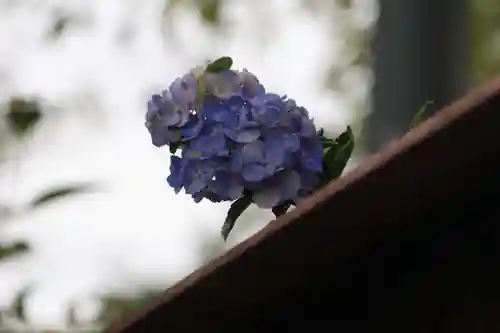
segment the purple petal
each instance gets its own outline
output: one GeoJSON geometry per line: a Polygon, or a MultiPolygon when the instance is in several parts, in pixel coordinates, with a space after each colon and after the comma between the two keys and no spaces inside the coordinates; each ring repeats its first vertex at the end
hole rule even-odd
{"type": "Polygon", "coordinates": [[[236,172],[240,172],[243,166],[243,157],[240,150],[235,150],[231,153],[229,165],[231,171],[236,172]]]}
{"type": "Polygon", "coordinates": [[[241,150],[242,158],[243,158],[243,162],[262,162],[264,161],[265,153],[266,146],[265,146],[264,142],[260,141],[255,141],[245,145],[241,150]]]}
{"type": "Polygon", "coordinates": [[[182,140],[190,140],[198,136],[203,128],[203,121],[201,117],[193,114],[189,115],[189,121],[188,121],[180,128],[182,140]]]}
{"type": "Polygon", "coordinates": [[[147,128],[150,133],[151,139],[152,144],[157,147],[161,147],[168,144],[169,140],[168,133],[166,133],[163,129],[159,129],[152,127],[150,123],[146,123],[147,128]]]}
{"type": "Polygon", "coordinates": [[[266,126],[274,125],[276,123],[286,114],[286,105],[283,101],[279,95],[273,94],[267,94],[265,95],[261,95],[256,98],[252,99],[251,103],[254,107],[252,110],[253,117],[262,124],[266,126]]]}
{"type": "Polygon", "coordinates": [[[260,130],[256,128],[251,128],[249,129],[245,129],[235,132],[237,133],[232,133],[228,136],[233,140],[239,143],[250,143],[256,140],[260,137],[260,130]]]}
{"type": "Polygon", "coordinates": [[[183,185],[183,169],[182,162],[180,158],[174,155],[172,155],[170,161],[170,170],[171,174],[167,177],[167,181],[169,185],[173,188],[177,194],[181,189],[183,185]]]}
{"type": "Polygon", "coordinates": [[[264,87],[260,83],[256,76],[249,72],[249,71],[245,69],[238,73],[241,82],[243,87],[243,93],[246,98],[250,99],[254,97],[265,93],[264,87]]]}
{"type": "Polygon", "coordinates": [[[301,139],[301,148],[298,154],[302,164],[311,171],[322,171],[322,162],[323,158],[324,150],[319,138],[315,137],[313,138],[305,138],[301,139]]]}
{"type": "Polygon", "coordinates": [[[213,170],[207,170],[204,165],[198,164],[186,171],[186,177],[188,181],[184,184],[186,193],[190,194],[194,194],[199,192],[207,186],[214,174],[213,170]]]}
{"type": "Polygon", "coordinates": [[[279,174],[277,180],[280,187],[282,198],[283,201],[288,200],[295,197],[301,187],[301,178],[297,172],[293,171],[284,172],[279,174]]]}
{"type": "Polygon", "coordinates": [[[251,182],[256,182],[260,181],[267,176],[268,172],[265,166],[259,164],[253,163],[252,164],[248,164],[243,167],[242,171],[242,175],[245,180],[251,182]]]}
{"type": "Polygon", "coordinates": [[[296,197],[301,185],[301,180],[299,174],[294,171],[290,171],[286,172],[282,172],[265,181],[262,185],[262,188],[254,193],[253,198],[254,202],[261,208],[271,208],[285,201],[296,197]]]}
{"type": "Polygon", "coordinates": [[[265,145],[265,163],[271,165],[275,168],[282,165],[284,161],[285,157],[285,152],[282,137],[273,135],[266,138],[265,145]]]}
{"type": "Polygon", "coordinates": [[[230,200],[234,200],[241,196],[244,188],[240,180],[240,178],[233,174],[226,172],[219,172],[216,176],[212,184],[215,193],[222,197],[230,200]]]}
{"type": "Polygon", "coordinates": [[[289,134],[288,136],[287,134],[284,140],[284,150],[285,150],[289,152],[295,152],[299,150],[300,148],[300,140],[298,136],[294,134],[289,134]]]}
{"type": "Polygon", "coordinates": [[[184,76],[176,79],[170,84],[169,90],[172,96],[173,101],[183,109],[185,110],[189,110],[194,102],[196,98],[197,90],[197,85],[195,74],[189,73],[184,76]]]}
{"type": "Polygon", "coordinates": [[[302,123],[301,134],[304,137],[312,137],[316,136],[316,128],[312,119],[304,118],[302,123]]]}

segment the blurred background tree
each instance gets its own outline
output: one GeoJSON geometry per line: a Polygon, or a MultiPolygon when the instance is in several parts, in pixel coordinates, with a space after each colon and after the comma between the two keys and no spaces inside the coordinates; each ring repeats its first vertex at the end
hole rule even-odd
{"type": "MultiPolygon", "coordinates": [[[[336,0],[302,0],[300,4],[303,15],[327,16],[332,36],[340,34],[342,40],[331,40],[331,45],[325,45],[326,59],[330,58],[329,69],[324,74],[324,88],[345,100],[348,108],[355,116],[353,126],[360,142],[365,138],[363,129],[365,117],[371,112],[370,92],[373,81],[372,66],[376,55],[372,51],[372,40],[376,30],[371,21],[362,15],[360,9],[365,6],[377,7],[377,1],[336,0]]],[[[500,2],[493,0],[469,0],[466,20],[470,34],[470,63],[466,75],[470,78],[467,86],[475,85],[500,72],[500,2]]],[[[23,157],[19,153],[23,141],[36,133],[38,124],[45,120],[44,114],[51,106],[45,105],[36,97],[15,95],[0,107],[0,163],[14,162],[23,163],[23,157]]],[[[164,19],[162,27],[167,45],[180,48],[180,52],[193,61],[201,62],[214,56],[212,49],[197,53],[181,47],[176,34],[175,14],[180,10],[195,11],[209,36],[223,36],[231,33],[231,18],[224,15],[228,0],[169,0],[164,5],[164,19]]],[[[56,184],[35,195],[30,203],[21,209],[0,202],[0,221],[3,225],[13,222],[18,214],[24,214],[67,197],[72,200],[78,200],[78,194],[97,190],[94,183],[56,184]]],[[[166,281],[161,290],[145,290],[131,295],[117,294],[103,295],[101,313],[95,324],[100,327],[143,305],[149,300],[158,296],[170,281],[166,281]]],[[[30,291],[29,285],[9,307],[0,313],[0,327],[5,333],[26,329],[24,302],[30,291]]],[[[53,13],[53,22],[45,37],[48,43],[57,41],[68,31],[77,27],[85,27],[89,19],[75,13],[62,11],[53,13]]],[[[4,241],[0,228],[0,262],[12,260],[29,250],[30,245],[25,239],[4,241]]],[[[212,237],[207,237],[205,242],[199,246],[200,265],[223,253],[229,246],[212,237]]],[[[132,20],[128,20],[120,33],[120,41],[124,43],[135,35],[132,20]]],[[[252,15],[271,16],[280,14],[266,11],[265,1],[251,7],[252,15]]],[[[74,309],[68,309],[68,331],[77,331],[80,327],[73,313],[74,309]]],[[[242,219],[241,224],[246,226],[234,232],[244,233],[253,219],[251,214],[242,219]]],[[[268,29],[264,28],[254,33],[262,34],[262,47],[266,47],[268,29]]],[[[334,128],[326,128],[326,132],[335,132],[334,128]]],[[[9,1],[0,4],[7,8],[9,1]]],[[[410,114],[416,110],[404,110],[410,114]]]]}

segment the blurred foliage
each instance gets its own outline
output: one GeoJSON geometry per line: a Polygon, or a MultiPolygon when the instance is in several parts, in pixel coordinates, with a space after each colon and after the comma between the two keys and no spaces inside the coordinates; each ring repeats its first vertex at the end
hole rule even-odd
{"type": "Polygon", "coordinates": [[[202,22],[212,27],[219,27],[221,20],[221,9],[223,5],[223,0],[167,0],[165,6],[164,14],[167,16],[172,13],[172,12],[178,5],[188,6],[195,10],[199,13],[200,18],[202,22]]]}
{"type": "Polygon", "coordinates": [[[471,17],[472,31],[471,37],[472,39],[472,75],[473,85],[477,84],[495,75],[500,73],[500,1],[494,0],[474,0],[472,3],[472,13],[471,17]]]}
{"type": "Polygon", "coordinates": [[[197,0],[196,5],[198,8],[202,19],[207,23],[212,25],[216,25],[220,21],[221,11],[221,0],[197,0]]]}
{"type": "Polygon", "coordinates": [[[9,258],[13,256],[22,254],[29,250],[29,246],[27,243],[23,242],[15,242],[15,243],[8,245],[4,245],[0,244],[0,261],[9,258]]]}
{"type": "Polygon", "coordinates": [[[114,321],[119,319],[152,302],[158,298],[164,291],[144,291],[138,296],[109,295],[102,297],[102,311],[98,320],[106,326],[114,321]]]}
{"type": "MultiPolygon", "coordinates": [[[[327,6],[336,17],[332,17],[332,29],[342,25],[342,32],[346,43],[339,60],[329,64],[329,69],[325,74],[325,87],[341,92],[346,88],[342,79],[354,68],[369,68],[372,57],[370,46],[372,31],[356,26],[348,19],[355,3],[351,0],[302,0],[303,9],[322,14],[327,6]]],[[[473,46],[473,85],[500,72],[500,2],[496,0],[471,0],[473,5],[471,15],[473,46]]],[[[13,97],[3,108],[7,111],[2,113],[3,119],[16,137],[21,138],[35,130],[38,124],[43,118],[43,112],[37,100],[21,97],[13,97]]],[[[99,322],[106,325],[140,307],[154,299],[161,293],[157,291],[146,291],[137,297],[112,295],[102,297],[103,307],[99,322]]],[[[198,13],[201,21],[210,27],[219,28],[222,22],[224,1],[233,0],[167,0],[165,4],[165,13],[167,17],[177,6],[187,6],[198,13]]],[[[44,190],[26,207],[26,211],[31,211],[64,197],[91,191],[92,187],[83,184],[67,186],[57,186],[44,190]]],[[[3,332],[11,332],[5,328],[4,314],[15,317],[22,321],[25,319],[25,303],[31,289],[25,289],[17,296],[10,309],[0,312],[0,322],[3,332]]],[[[11,244],[0,244],[0,261],[29,252],[29,244],[21,241],[11,244]]],[[[205,262],[223,253],[224,245],[219,240],[210,238],[200,249],[200,258],[205,262]]],[[[67,30],[73,18],[61,14],[54,16],[54,23],[48,33],[48,38],[54,40],[60,38],[67,30]]],[[[368,108],[368,101],[353,101],[353,108],[356,115],[353,129],[355,136],[359,131],[359,125],[368,108]]],[[[11,211],[9,206],[0,202],[0,218],[3,222],[18,213],[11,211]]],[[[69,308],[68,313],[68,322],[75,324],[74,308],[69,308]]],[[[362,143],[362,138],[357,137],[357,141],[362,143]]],[[[328,53],[328,45],[324,49],[328,53]]],[[[4,140],[0,145],[6,145],[4,140]]]]}
{"type": "Polygon", "coordinates": [[[47,38],[51,40],[56,40],[60,38],[64,33],[68,27],[71,21],[70,17],[62,15],[61,15],[56,18],[54,23],[48,34],[47,38]]]}
{"type": "MultiPolygon", "coordinates": [[[[4,121],[12,134],[19,139],[23,140],[28,133],[35,131],[36,127],[43,117],[43,113],[39,101],[35,99],[25,98],[16,96],[11,98],[0,110],[5,110],[3,117],[0,121],[4,121]]],[[[1,222],[6,222],[20,214],[29,213],[65,197],[70,197],[94,190],[93,184],[83,183],[81,184],[53,186],[40,192],[30,203],[20,210],[13,210],[7,205],[0,203],[0,214],[1,222]]],[[[5,331],[10,331],[6,322],[14,322],[17,326],[26,324],[25,302],[31,291],[31,288],[25,288],[16,296],[10,308],[6,309],[0,309],[0,330],[5,331]]],[[[19,241],[11,243],[0,243],[0,262],[11,259],[16,256],[29,253],[30,247],[27,241],[19,241]]],[[[0,146],[7,144],[4,142],[0,142],[0,146]]],[[[6,225],[2,223],[2,228],[6,225]]]]}
{"type": "Polygon", "coordinates": [[[18,135],[24,135],[28,131],[32,129],[38,122],[41,119],[42,115],[38,101],[14,97],[15,98],[11,98],[8,104],[8,110],[6,114],[7,121],[12,130],[18,135]]]}
{"type": "Polygon", "coordinates": [[[26,320],[26,300],[30,292],[30,288],[26,288],[18,294],[13,303],[11,309],[12,312],[15,317],[20,320],[26,320]]]}
{"type": "Polygon", "coordinates": [[[82,194],[88,192],[94,192],[95,188],[92,184],[86,183],[81,184],[73,185],[66,185],[53,188],[36,196],[34,200],[31,203],[31,207],[36,208],[53,202],[60,199],[76,194],[82,194]]]}
{"type": "Polygon", "coordinates": [[[409,129],[412,129],[416,127],[425,120],[426,120],[425,112],[429,109],[429,107],[435,103],[432,101],[426,101],[426,102],[419,110],[415,115],[410,123],[409,129]]]}

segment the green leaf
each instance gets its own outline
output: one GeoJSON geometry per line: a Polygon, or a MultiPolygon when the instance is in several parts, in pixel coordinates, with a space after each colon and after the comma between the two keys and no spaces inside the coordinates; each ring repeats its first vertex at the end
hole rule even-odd
{"type": "Polygon", "coordinates": [[[23,242],[17,242],[13,244],[5,246],[0,245],[0,260],[3,260],[7,258],[12,256],[17,255],[24,253],[29,250],[29,247],[27,243],[23,242]]]}
{"type": "Polygon", "coordinates": [[[12,129],[19,135],[23,134],[29,130],[40,120],[42,115],[40,109],[39,104],[35,101],[30,101],[22,99],[16,98],[12,98],[9,103],[9,110],[6,116],[9,124],[12,129]]]}
{"type": "Polygon", "coordinates": [[[207,65],[206,70],[206,72],[215,73],[230,69],[233,64],[233,61],[231,57],[222,57],[207,65]]]}
{"type": "Polygon", "coordinates": [[[72,195],[84,193],[87,193],[91,191],[93,187],[91,184],[81,184],[79,185],[74,185],[62,186],[58,188],[53,189],[39,195],[31,202],[31,207],[38,207],[49,203],[50,202],[72,195]]]}
{"type": "Polygon", "coordinates": [[[410,123],[410,129],[412,129],[418,125],[425,120],[424,114],[428,107],[429,106],[433,104],[433,101],[426,101],[426,102],[419,110],[415,115],[411,122],[410,123]]]}
{"type": "Polygon", "coordinates": [[[354,136],[350,127],[348,126],[346,131],[339,136],[335,141],[335,145],[327,150],[324,156],[324,174],[325,178],[324,181],[325,183],[333,179],[340,177],[348,162],[352,154],[354,147],[354,136]]]}
{"type": "Polygon", "coordinates": [[[330,148],[336,145],[335,141],[334,140],[322,137],[320,139],[323,146],[323,148],[330,148]]]}
{"type": "Polygon", "coordinates": [[[169,150],[171,154],[175,154],[181,143],[182,142],[176,142],[174,143],[169,143],[169,150]]]}
{"type": "Polygon", "coordinates": [[[244,195],[232,203],[228,211],[227,216],[223,225],[221,229],[221,235],[224,240],[227,240],[228,235],[232,230],[237,220],[241,215],[250,205],[252,203],[250,195],[244,195]]]}

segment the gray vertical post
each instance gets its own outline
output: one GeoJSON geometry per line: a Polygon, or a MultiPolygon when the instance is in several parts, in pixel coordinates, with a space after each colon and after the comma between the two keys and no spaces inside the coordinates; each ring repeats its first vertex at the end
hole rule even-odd
{"type": "Polygon", "coordinates": [[[375,151],[388,141],[403,134],[414,116],[426,101],[430,100],[434,102],[432,110],[438,109],[457,98],[467,89],[469,72],[469,13],[467,0],[380,0],[380,15],[372,46],[374,58],[373,68],[375,81],[372,93],[372,111],[365,121],[363,139],[369,152],[375,151]]]}

